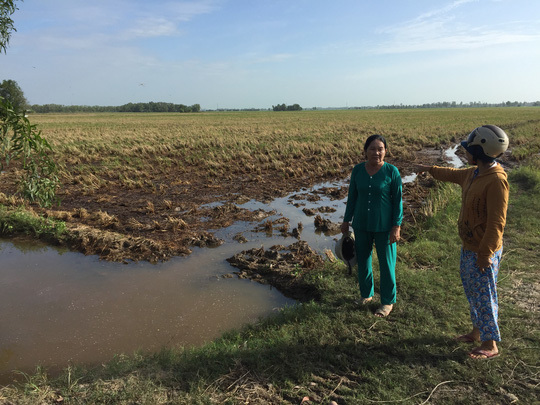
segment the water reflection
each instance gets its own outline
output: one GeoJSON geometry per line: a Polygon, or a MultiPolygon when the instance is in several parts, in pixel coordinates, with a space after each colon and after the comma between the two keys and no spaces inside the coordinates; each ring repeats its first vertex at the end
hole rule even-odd
{"type": "Polygon", "coordinates": [[[405,176],[402,176],[402,184],[411,183],[417,178],[417,174],[415,173],[410,174],[405,176]]]}

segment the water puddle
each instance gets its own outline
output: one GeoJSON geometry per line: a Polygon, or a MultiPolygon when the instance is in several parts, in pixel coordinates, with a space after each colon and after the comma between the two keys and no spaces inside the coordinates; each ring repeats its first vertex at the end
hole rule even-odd
{"type": "Polygon", "coordinates": [[[413,173],[402,177],[402,183],[404,184],[411,183],[416,179],[417,175],[416,173],[413,173]]]}
{"type": "MultiPolygon", "coordinates": [[[[270,203],[266,204],[253,200],[239,206],[246,209],[253,210],[262,209],[276,212],[266,220],[277,221],[281,218],[287,218],[290,229],[300,229],[299,239],[304,240],[314,249],[322,254],[326,249],[333,248],[336,233],[319,231],[316,227],[314,219],[317,214],[335,223],[341,222],[344,214],[346,198],[334,199],[323,192],[328,189],[340,189],[348,184],[348,179],[343,181],[320,184],[312,188],[304,189],[285,197],[276,199],[270,203]],[[326,208],[323,213],[318,210],[322,207],[326,208]],[[303,199],[307,196],[312,196],[309,200],[303,199]]],[[[280,240],[274,240],[268,246],[278,243],[286,245],[296,242],[298,239],[291,236],[285,237],[279,237],[279,232],[274,230],[271,236],[280,240]]],[[[265,233],[251,231],[242,233],[249,241],[263,238],[268,239],[265,233]]],[[[232,233],[241,232],[241,228],[236,230],[234,226],[226,229],[224,233],[220,231],[216,232],[216,236],[229,239],[232,233]]]]}
{"type": "MultiPolygon", "coordinates": [[[[224,332],[258,320],[287,305],[294,305],[295,301],[287,298],[271,287],[237,278],[221,277],[235,271],[225,260],[242,250],[279,244],[288,245],[302,239],[320,253],[333,248],[339,234],[317,231],[314,219],[317,214],[334,223],[340,223],[344,215],[346,196],[336,192],[349,184],[347,180],[320,184],[266,204],[251,200],[240,207],[252,210],[274,211],[274,215],[263,220],[276,222],[287,217],[289,230],[297,228],[300,236],[282,235],[275,229],[269,233],[260,231],[260,224],[239,222],[227,228],[215,231],[215,236],[227,242],[217,248],[195,249],[190,256],[159,264],[139,263],[122,264],[100,261],[97,257],[61,250],[31,242],[0,241],[0,317],[2,324],[0,331],[0,384],[12,382],[12,370],[32,372],[36,365],[42,365],[52,372],[72,364],[100,364],[121,353],[131,354],[136,351],[152,352],[164,347],[200,345],[219,336],[224,332]],[[240,233],[246,243],[237,242],[240,233]]],[[[456,147],[444,152],[447,160],[455,163],[453,155],[461,163],[455,153],[456,147]]],[[[415,181],[415,175],[403,177],[404,183],[415,181]]]]}
{"type": "Polygon", "coordinates": [[[457,144],[457,145],[447,149],[443,152],[443,155],[445,159],[452,167],[459,168],[464,166],[465,165],[461,159],[457,156],[456,152],[460,145],[461,144],[457,144]]]}

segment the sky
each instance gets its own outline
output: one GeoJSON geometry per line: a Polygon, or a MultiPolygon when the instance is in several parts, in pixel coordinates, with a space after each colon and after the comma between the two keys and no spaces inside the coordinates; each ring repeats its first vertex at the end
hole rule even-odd
{"type": "Polygon", "coordinates": [[[12,16],[17,31],[13,32],[6,53],[0,54],[0,80],[16,80],[30,104],[44,104],[117,106],[132,102],[168,102],[187,105],[200,104],[202,109],[231,108],[269,108],[278,104],[298,104],[302,107],[352,107],[387,105],[416,105],[442,101],[499,103],[509,101],[540,101],[540,0],[194,0],[190,1],[140,0],[18,0],[18,9],[12,16]]]}

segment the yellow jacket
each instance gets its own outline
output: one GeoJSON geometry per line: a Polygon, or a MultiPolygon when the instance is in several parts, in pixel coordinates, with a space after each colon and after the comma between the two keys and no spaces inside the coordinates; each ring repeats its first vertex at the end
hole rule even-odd
{"type": "Polygon", "coordinates": [[[476,175],[476,166],[464,169],[457,169],[433,166],[429,171],[435,179],[459,184],[462,188],[462,203],[458,223],[459,235],[465,249],[478,253],[477,265],[481,268],[488,267],[491,255],[502,247],[509,193],[509,187],[506,173],[499,163],[483,173],[476,175]]]}

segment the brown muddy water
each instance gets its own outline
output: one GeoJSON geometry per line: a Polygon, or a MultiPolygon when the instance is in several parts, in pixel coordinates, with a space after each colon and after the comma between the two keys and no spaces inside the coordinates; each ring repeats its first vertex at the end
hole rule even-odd
{"type": "MultiPolygon", "coordinates": [[[[100,261],[97,257],[58,249],[36,243],[0,240],[0,384],[6,384],[21,376],[13,370],[32,373],[39,364],[53,374],[71,364],[99,365],[122,353],[130,355],[137,351],[152,352],[165,347],[200,345],[218,337],[224,332],[258,320],[296,302],[271,287],[235,277],[224,278],[236,270],[225,260],[243,250],[261,247],[268,248],[276,244],[289,245],[299,240],[291,236],[285,237],[275,230],[270,234],[260,231],[260,224],[239,222],[225,229],[215,231],[215,235],[226,242],[217,248],[195,249],[190,256],[152,265],[145,262],[123,264],[100,261]],[[237,243],[237,234],[242,234],[247,243],[237,243]]],[[[346,198],[335,200],[317,190],[348,185],[347,179],[340,182],[320,184],[266,204],[251,201],[239,207],[273,211],[273,215],[264,221],[288,217],[290,229],[302,224],[300,238],[321,254],[328,249],[332,250],[339,235],[326,234],[315,229],[314,217],[306,215],[304,208],[327,208],[321,216],[335,223],[342,222],[346,198]]],[[[443,153],[447,160],[457,166],[462,164],[452,148],[443,153]]],[[[404,183],[414,181],[415,175],[403,176],[404,183]]]]}
{"type": "MultiPolygon", "coordinates": [[[[224,229],[215,231],[215,235],[226,242],[217,248],[194,249],[192,255],[153,265],[145,262],[123,264],[100,261],[97,256],[88,256],[32,242],[0,240],[0,384],[10,383],[17,375],[14,370],[32,373],[37,365],[44,366],[52,375],[71,364],[98,365],[109,360],[116,354],[131,354],[137,351],[150,352],[166,347],[200,345],[219,336],[224,332],[258,320],[297,302],[284,296],[274,288],[234,277],[228,279],[222,276],[237,271],[225,260],[240,251],[262,246],[267,248],[278,243],[286,245],[296,242],[295,238],[282,236],[276,231],[270,235],[255,228],[261,224],[241,222],[224,229]],[[234,239],[240,232],[249,242],[241,244],[234,239]]],[[[304,228],[300,237],[317,250],[333,249],[335,237],[315,231],[314,220],[303,212],[302,208],[332,205],[337,211],[324,215],[337,223],[344,213],[345,201],[331,201],[324,197],[313,203],[304,201],[300,207],[294,207],[287,196],[267,204],[251,201],[240,207],[252,209],[261,208],[275,213],[267,219],[289,218],[291,227],[302,221],[304,228]]]]}
{"type": "Polygon", "coordinates": [[[121,353],[131,354],[136,351],[156,351],[163,347],[198,345],[217,337],[223,332],[268,315],[278,308],[295,303],[269,287],[243,280],[221,278],[222,274],[233,271],[225,260],[232,254],[224,249],[207,252],[197,250],[189,257],[155,265],[144,263],[119,264],[100,261],[97,257],[88,257],[78,253],[60,251],[48,247],[2,241],[0,248],[1,277],[0,282],[0,376],[3,383],[9,380],[11,370],[32,371],[37,364],[42,365],[53,371],[71,364],[99,364],[121,353]]]}

